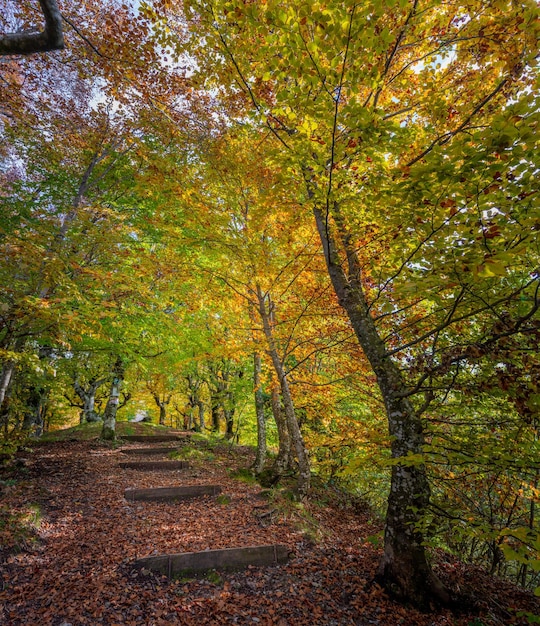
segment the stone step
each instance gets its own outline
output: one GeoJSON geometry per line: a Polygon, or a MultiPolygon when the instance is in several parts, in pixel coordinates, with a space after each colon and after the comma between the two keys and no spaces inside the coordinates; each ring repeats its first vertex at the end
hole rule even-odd
{"type": "Polygon", "coordinates": [[[126,489],[123,496],[130,501],[177,501],[190,499],[206,495],[216,495],[222,492],[222,487],[215,485],[190,485],[184,486],[137,489],[126,489]]]}
{"type": "Polygon", "coordinates": [[[157,572],[170,577],[202,573],[213,569],[234,570],[241,570],[251,566],[269,566],[286,563],[289,559],[289,549],[282,545],[263,545],[257,546],[223,549],[165,555],[152,556],[139,559],[134,563],[135,566],[157,572]]]}
{"type": "Polygon", "coordinates": [[[126,469],[150,470],[171,469],[169,470],[186,469],[190,467],[189,462],[176,460],[164,460],[162,461],[132,461],[119,463],[119,467],[126,469]]]}
{"type": "Polygon", "coordinates": [[[161,442],[176,441],[191,437],[191,433],[187,432],[183,432],[174,434],[170,433],[165,433],[157,435],[124,435],[120,438],[125,441],[142,442],[161,442]]]}
{"type": "Polygon", "coordinates": [[[172,452],[176,452],[179,448],[161,447],[163,448],[156,447],[154,448],[126,448],[120,450],[123,454],[137,456],[153,455],[162,454],[168,454],[172,452]]]}

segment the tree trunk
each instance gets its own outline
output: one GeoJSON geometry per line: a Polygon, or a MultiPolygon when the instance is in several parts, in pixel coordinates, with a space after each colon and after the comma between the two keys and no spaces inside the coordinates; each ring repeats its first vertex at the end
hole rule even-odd
{"type": "Polygon", "coordinates": [[[196,403],[198,408],[199,418],[200,431],[203,433],[206,427],[205,422],[205,409],[203,401],[199,398],[198,398],[196,403]]]}
{"type": "Polygon", "coordinates": [[[164,402],[160,402],[159,405],[159,423],[161,426],[165,426],[166,422],[166,407],[164,402]]]}
{"type": "Polygon", "coordinates": [[[108,401],[104,412],[102,429],[101,434],[101,439],[114,441],[116,438],[116,415],[119,403],[120,387],[125,375],[125,365],[121,357],[117,357],[113,370],[113,377],[108,401]]]}
{"type": "Polygon", "coordinates": [[[274,472],[278,475],[283,475],[287,469],[291,466],[291,447],[289,434],[286,419],[281,404],[281,397],[279,384],[273,384],[272,389],[271,401],[272,411],[277,428],[278,434],[278,444],[279,446],[278,453],[273,466],[274,472]]]}
{"type": "Polygon", "coordinates": [[[354,245],[349,241],[345,228],[340,227],[339,214],[334,216],[346,255],[347,274],[340,261],[336,243],[330,229],[325,210],[315,207],[314,213],[330,277],[340,304],[346,311],[359,342],[374,371],[385,406],[392,443],[391,448],[392,456],[396,461],[392,467],[390,491],[385,526],[384,553],[380,563],[377,577],[379,582],[396,597],[427,608],[433,600],[444,603],[449,602],[449,594],[432,571],[427,559],[422,535],[417,526],[426,510],[431,495],[424,464],[420,462],[424,441],[423,424],[406,395],[407,387],[397,366],[389,355],[370,314],[361,279],[361,269],[354,245]],[[406,457],[416,460],[400,463],[406,457]]]}
{"type": "Polygon", "coordinates": [[[254,390],[254,396],[257,424],[257,450],[254,465],[254,470],[255,474],[259,474],[263,471],[266,460],[266,428],[264,400],[261,382],[261,357],[258,352],[254,352],[254,374],[253,378],[254,390]]]}
{"type": "Polygon", "coordinates": [[[80,417],[80,423],[94,423],[100,421],[100,417],[95,410],[95,396],[98,388],[106,382],[106,377],[98,380],[91,380],[88,384],[88,388],[86,389],[77,381],[74,382],[74,387],[75,391],[83,403],[83,405],[80,417]]]}
{"type": "Polygon", "coordinates": [[[195,373],[195,375],[188,374],[186,378],[188,382],[188,387],[190,391],[189,398],[191,407],[194,409],[196,406],[198,413],[198,418],[197,429],[204,433],[205,427],[205,413],[204,404],[200,397],[200,389],[202,382],[195,373]]]}
{"type": "Polygon", "coordinates": [[[219,433],[221,428],[220,419],[220,408],[221,408],[219,400],[216,396],[212,394],[211,397],[211,405],[212,427],[212,432],[219,433]]]}
{"type": "MultiPolygon", "coordinates": [[[[13,379],[16,367],[16,360],[9,359],[3,363],[0,375],[0,409],[1,409],[9,390],[10,386],[13,382],[13,379]]],[[[11,348],[13,352],[18,353],[24,348],[25,338],[20,337],[15,340],[14,344],[11,348]]],[[[8,349],[10,349],[9,344],[7,345],[8,349]]]]}
{"type": "Polygon", "coordinates": [[[224,414],[226,425],[225,438],[230,441],[234,438],[234,418],[235,408],[233,407],[231,408],[224,408],[224,414]]]}
{"type": "Polygon", "coordinates": [[[0,408],[3,403],[10,385],[15,367],[15,361],[10,360],[3,363],[2,371],[0,375],[0,408]]]}
{"type": "Polygon", "coordinates": [[[280,384],[281,391],[285,413],[288,432],[298,460],[298,471],[297,488],[298,494],[302,497],[309,491],[311,474],[309,462],[303,438],[296,418],[293,401],[284,367],[277,348],[273,334],[273,329],[270,323],[270,313],[267,309],[267,305],[266,298],[257,284],[257,295],[259,306],[259,311],[263,324],[264,333],[268,344],[268,351],[280,384]]]}

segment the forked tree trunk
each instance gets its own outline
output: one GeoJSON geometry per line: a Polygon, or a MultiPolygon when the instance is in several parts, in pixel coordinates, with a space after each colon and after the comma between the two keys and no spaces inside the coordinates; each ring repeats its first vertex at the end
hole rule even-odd
{"type": "Polygon", "coordinates": [[[86,422],[91,423],[99,421],[100,417],[95,410],[95,396],[98,388],[106,382],[106,377],[98,380],[90,380],[86,389],[76,380],[74,383],[74,387],[75,391],[83,403],[80,419],[81,424],[86,422]]]}
{"type": "Polygon", "coordinates": [[[169,405],[172,395],[166,396],[164,394],[162,399],[157,391],[151,391],[152,395],[156,404],[159,409],[159,423],[162,427],[166,425],[167,407],[169,405]]]}
{"type": "Polygon", "coordinates": [[[389,355],[370,314],[362,284],[361,269],[354,245],[349,239],[345,228],[341,224],[337,206],[333,208],[338,231],[346,256],[346,271],[342,266],[337,247],[325,210],[315,206],[314,213],[330,277],[340,304],[346,311],[359,342],[374,371],[385,406],[392,443],[391,450],[395,463],[392,467],[390,491],[385,526],[384,553],[379,566],[378,581],[396,597],[426,607],[434,601],[445,603],[449,602],[449,594],[432,571],[428,562],[422,536],[417,524],[422,519],[430,500],[430,490],[424,465],[416,460],[404,461],[414,455],[417,460],[422,453],[424,441],[423,425],[406,394],[407,388],[398,367],[389,355]]]}
{"type": "Polygon", "coordinates": [[[254,362],[254,373],[253,378],[254,392],[257,426],[257,449],[256,456],[253,468],[256,475],[260,474],[263,471],[266,460],[266,426],[263,393],[261,383],[261,355],[255,351],[253,356],[254,362]]]}
{"type": "Polygon", "coordinates": [[[309,461],[306,450],[304,441],[296,418],[293,401],[284,367],[277,349],[270,320],[269,312],[267,309],[267,302],[258,284],[257,286],[257,295],[259,306],[259,312],[263,323],[263,327],[268,346],[268,352],[270,356],[280,384],[288,431],[298,460],[298,471],[297,488],[298,494],[302,497],[309,491],[311,474],[309,461]]]}
{"type": "Polygon", "coordinates": [[[104,412],[102,429],[101,434],[101,439],[114,441],[116,438],[116,416],[119,403],[120,389],[125,373],[125,365],[121,357],[117,357],[113,370],[113,377],[108,401],[104,412]]]}

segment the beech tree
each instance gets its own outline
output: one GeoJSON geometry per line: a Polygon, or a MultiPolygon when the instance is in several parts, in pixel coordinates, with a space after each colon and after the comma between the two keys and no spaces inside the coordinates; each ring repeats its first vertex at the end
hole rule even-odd
{"type": "Polygon", "coordinates": [[[225,100],[237,102],[241,114],[274,138],[282,167],[289,167],[292,188],[303,184],[305,192],[295,196],[313,211],[332,284],[374,373],[386,410],[394,460],[386,520],[385,547],[378,578],[393,594],[425,606],[432,601],[448,602],[450,596],[430,569],[419,524],[431,500],[424,455],[426,411],[434,399],[448,391],[437,376],[449,369],[473,367],[475,345],[486,351],[509,333],[524,333],[538,308],[536,261],[516,241],[538,241],[531,221],[530,178],[536,142],[532,129],[536,123],[535,71],[537,8],[532,2],[518,8],[499,2],[486,11],[482,4],[431,6],[418,0],[411,3],[390,1],[367,3],[297,3],[190,2],[185,10],[194,36],[186,45],[197,54],[201,81],[218,81],[225,100]],[[499,181],[511,177],[522,192],[506,195],[499,181]],[[504,333],[495,328],[505,310],[513,310],[504,333]],[[454,330],[464,324],[472,331],[465,346],[454,330]],[[423,355],[429,355],[422,368],[417,368],[423,355]]]}

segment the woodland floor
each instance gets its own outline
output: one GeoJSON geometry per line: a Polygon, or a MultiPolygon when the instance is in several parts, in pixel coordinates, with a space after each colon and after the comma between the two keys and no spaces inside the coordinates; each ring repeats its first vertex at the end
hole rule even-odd
{"type": "MultiPolygon", "coordinates": [[[[0,624],[15,626],[141,625],[145,626],[231,624],[251,624],[289,626],[375,625],[382,626],[479,626],[528,623],[516,615],[521,611],[540,613],[538,599],[478,570],[439,556],[438,572],[445,582],[474,601],[475,607],[457,615],[447,611],[425,614],[392,602],[379,587],[371,585],[380,553],[369,538],[381,529],[365,509],[342,498],[327,495],[324,505],[315,498],[302,508],[285,499],[269,500],[269,510],[276,509],[274,515],[261,519],[261,487],[231,477],[231,470],[250,465],[251,451],[222,445],[203,451],[190,470],[165,470],[145,472],[117,467],[129,457],[99,441],[65,441],[37,445],[17,467],[0,472],[1,499],[0,504],[0,624]],[[207,579],[171,580],[133,567],[133,559],[153,554],[185,552],[271,543],[286,544],[294,554],[289,564],[231,573],[215,573],[207,579]],[[186,503],[129,503],[122,497],[125,488],[167,486],[178,484],[220,484],[230,499],[205,497],[186,503]],[[34,527],[30,535],[6,515],[8,511],[34,527]]],[[[143,443],[129,443],[129,447],[148,447],[143,443]]]]}

